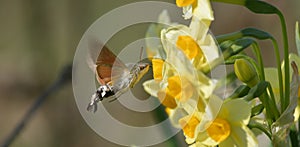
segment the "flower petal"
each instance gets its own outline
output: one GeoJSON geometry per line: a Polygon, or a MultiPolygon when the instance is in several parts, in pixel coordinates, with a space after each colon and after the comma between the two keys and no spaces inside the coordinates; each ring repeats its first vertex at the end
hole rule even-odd
{"type": "Polygon", "coordinates": [[[247,125],[250,119],[251,111],[251,105],[244,100],[242,99],[233,99],[231,100],[226,100],[222,106],[222,107],[218,116],[218,117],[226,119],[230,122],[241,123],[247,125]]]}
{"type": "Polygon", "coordinates": [[[161,89],[160,84],[161,83],[157,81],[153,79],[154,80],[149,80],[144,82],[143,85],[145,91],[149,94],[155,97],[158,97],[157,93],[159,93],[157,92],[161,89]]]}
{"type": "Polygon", "coordinates": [[[197,4],[193,11],[195,17],[196,17],[200,20],[206,21],[210,23],[210,21],[214,20],[213,12],[211,6],[210,1],[208,0],[198,0],[197,4]]]}

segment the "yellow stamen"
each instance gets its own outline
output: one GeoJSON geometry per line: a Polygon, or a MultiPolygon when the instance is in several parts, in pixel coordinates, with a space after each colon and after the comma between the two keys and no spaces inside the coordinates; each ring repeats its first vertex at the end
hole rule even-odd
{"type": "Polygon", "coordinates": [[[200,49],[200,48],[193,38],[189,36],[178,36],[178,39],[176,43],[177,47],[181,49],[189,59],[192,59],[197,56],[198,52],[200,49]]]}
{"type": "Polygon", "coordinates": [[[196,0],[176,0],[176,5],[179,7],[183,7],[193,4],[195,1],[196,0]]]}
{"type": "Polygon", "coordinates": [[[230,134],[230,132],[231,132],[229,123],[225,120],[220,118],[216,118],[212,123],[207,130],[208,135],[215,141],[217,142],[221,142],[227,138],[230,134]]]}
{"type": "Polygon", "coordinates": [[[179,124],[180,124],[185,135],[189,137],[190,138],[194,138],[195,134],[195,130],[197,126],[200,122],[196,116],[189,116],[182,118],[179,120],[179,124]]]}
{"type": "Polygon", "coordinates": [[[152,59],[153,72],[153,76],[155,80],[162,80],[162,70],[164,62],[162,59],[152,59]]]}

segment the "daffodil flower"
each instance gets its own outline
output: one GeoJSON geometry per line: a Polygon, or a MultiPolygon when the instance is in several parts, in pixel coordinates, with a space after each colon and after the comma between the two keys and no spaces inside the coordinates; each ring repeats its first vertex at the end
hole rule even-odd
{"type": "Polygon", "coordinates": [[[174,108],[175,106],[174,100],[169,99],[172,97],[176,99],[176,107],[178,102],[184,103],[191,98],[196,98],[207,99],[212,93],[215,85],[214,82],[201,72],[201,68],[209,66],[208,62],[218,57],[218,48],[211,34],[207,34],[209,28],[205,27],[199,27],[202,23],[199,21],[192,21],[190,27],[182,25],[178,25],[170,27],[161,31],[161,41],[163,46],[164,52],[166,56],[164,60],[160,59],[152,59],[154,80],[151,80],[144,83],[144,89],[152,95],[158,97],[165,106],[170,106],[174,108]],[[181,87],[177,89],[173,87],[181,87]]]}
{"type": "Polygon", "coordinates": [[[176,48],[181,50],[193,64],[195,68],[200,70],[205,67],[209,66],[209,62],[215,59],[219,56],[219,51],[215,41],[213,37],[210,33],[208,33],[209,28],[204,24],[200,21],[191,21],[190,27],[188,27],[184,25],[178,25],[171,27],[167,29],[163,29],[161,33],[161,40],[165,50],[166,54],[167,54],[173,50],[170,50],[176,48]]]}
{"type": "MultiPolygon", "coordinates": [[[[145,91],[153,96],[158,97],[161,101],[163,105],[170,108],[174,108],[178,105],[183,106],[189,103],[188,100],[192,98],[194,102],[200,97],[204,99],[209,97],[213,91],[215,84],[212,80],[207,77],[202,73],[197,72],[193,66],[190,61],[182,51],[175,47],[167,52],[167,57],[165,61],[158,59],[152,59],[153,73],[154,79],[147,81],[143,84],[145,91]]],[[[197,107],[197,105],[194,106],[197,107]]]]}
{"type": "Polygon", "coordinates": [[[201,20],[210,21],[214,20],[213,13],[210,2],[209,0],[176,0],[176,4],[178,7],[182,7],[183,11],[183,16],[185,19],[189,19],[193,16],[197,17],[197,19],[201,20]]]}
{"type": "MultiPolygon", "coordinates": [[[[160,100],[161,104],[165,106],[170,119],[173,126],[178,127],[183,129],[184,134],[195,141],[197,138],[199,133],[201,119],[207,104],[215,88],[216,83],[202,72],[202,68],[209,68],[209,63],[213,60],[219,57],[219,51],[213,36],[209,32],[209,27],[210,23],[213,19],[209,1],[197,0],[196,1],[193,14],[194,14],[190,26],[180,25],[173,25],[162,30],[160,35],[162,48],[152,48],[160,51],[156,51],[148,52],[152,62],[153,75],[153,79],[142,83],[146,92],[160,100]],[[201,4],[204,12],[200,12],[198,4],[201,4]]],[[[148,48],[151,45],[147,45],[148,48]]]]}
{"type": "MultiPolygon", "coordinates": [[[[251,113],[251,104],[250,104],[242,99],[233,99],[224,101],[219,98],[215,96],[211,98],[211,99],[207,107],[204,115],[203,115],[198,127],[198,136],[195,141],[199,144],[209,146],[215,146],[217,145],[221,147],[236,146],[245,146],[253,147],[258,145],[255,135],[253,133],[247,126],[249,122],[251,113]]],[[[193,143],[194,140],[187,136],[187,143],[193,143]]]]}

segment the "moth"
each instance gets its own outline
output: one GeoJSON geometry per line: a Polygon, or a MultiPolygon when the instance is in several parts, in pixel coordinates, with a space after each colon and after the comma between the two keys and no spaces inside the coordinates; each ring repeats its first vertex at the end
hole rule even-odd
{"type": "MultiPolygon", "coordinates": [[[[98,57],[94,66],[97,80],[100,85],[99,87],[92,96],[89,104],[86,110],[96,112],[97,110],[97,103],[105,99],[110,99],[110,101],[114,101],[121,95],[137,84],[140,80],[148,71],[150,65],[147,63],[143,63],[139,62],[134,64],[133,63],[125,64],[118,58],[105,46],[104,46],[101,51],[98,57]]],[[[95,43],[94,46],[95,48],[95,43]]]]}

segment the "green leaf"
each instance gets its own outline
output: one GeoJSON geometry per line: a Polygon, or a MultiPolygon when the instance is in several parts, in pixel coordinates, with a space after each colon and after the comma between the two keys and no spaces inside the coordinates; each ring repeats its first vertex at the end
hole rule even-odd
{"type": "Polygon", "coordinates": [[[255,41],[249,38],[241,38],[243,39],[239,39],[234,42],[230,47],[231,55],[234,55],[239,53],[243,50],[251,45],[251,44],[255,41]]]}
{"type": "Polygon", "coordinates": [[[266,14],[275,14],[279,12],[279,10],[275,7],[263,1],[255,0],[212,0],[212,1],[225,3],[232,4],[241,5],[246,7],[251,11],[255,13],[266,14]]]}
{"type": "Polygon", "coordinates": [[[255,98],[258,97],[264,93],[269,83],[265,81],[260,81],[259,83],[252,88],[250,90],[248,94],[249,95],[247,95],[243,97],[246,101],[250,101],[255,98]]]}
{"type": "Polygon", "coordinates": [[[234,40],[245,37],[252,37],[260,40],[271,39],[273,38],[273,36],[266,32],[255,28],[246,28],[244,29],[243,29],[239,31],[227,34],[217,36],[216,38],[219,44],[220,43],[221,43],[227,40],[234,40]]]}
{"type": "Polygon", "coordinates": [[[270,34],[261,30],[254,28],[246,28],[242,30],[241,29],[241,34],[242,32],[243,36],[247,37],[251,37],[261,40],[273,38],[270,34]]]}
{"type": "Polygon", "coordinates": [[[234,42],[235,41],[229,40],[222,42],[220,45],[221,50],[224,51],[230,47],[234,42]]]}
{"type": "Polygon", "coordinates": [[[243,97],[247,95],[250,89],[251,88],[246,85],[242,85],[238,87],[228,98],[229,99],[231,99],[243,97]]]}
{"type": "Polygon", "coordinates": [[[276,14],[280,11],[277,8],[263,1],[253,0],[246,0],[245,6],[250,10],[255,13],[264,14],[276,14]]]}
{"type": "Polygon", "coordinates": [[[245,4],[247,0],[213,0],[211,1],[218,2],[219,2],[231,4],[244,5],[245,5],[245,4]]]}
{"type": "Polygon", "coordinates": [[[242,39],[233,40],[235,41],[229,40],[224,42],[220,44],[220,47],[223,52],[223,56],[225,60],[232,56],[237,54],[244,50],[246,48],[250,46],[254,41],[253,39],[247,38],[240,38],[242,39]]]}

